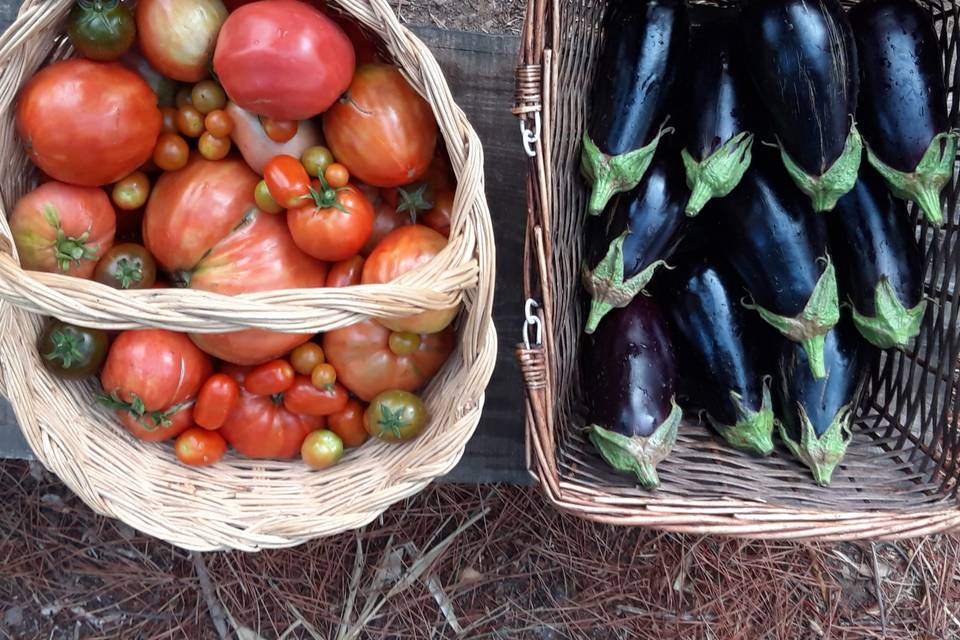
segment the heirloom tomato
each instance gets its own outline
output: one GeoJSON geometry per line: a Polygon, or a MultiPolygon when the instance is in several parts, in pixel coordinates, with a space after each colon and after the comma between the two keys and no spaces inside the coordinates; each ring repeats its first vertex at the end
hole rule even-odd
{"type": "Polygon", "coordinates": [[[360,284],[361,280],[364,258],[358,254],[347,259],[336,262],[330,266],[326,282],[326,287],[343,287],[356,285],[360,284]]]}
{"type": "Polygon", "coordinates": [[[363,423],[363,415],[366,407],[356,400],[350,398],[343,410],[327,416],[328,428],[340,437],[344,446],[350,448],[359,446],[367,440],[369,435],[366,430],[363,423]]]}
{"type": "Polygon", "coordinates": [[[178,86],[177,82],[163,75],[153,68],[135,45],[121,57],[119,62],[129,69],[137,73],[150,87],[157,97],[157,104],[162,107],[174,105],[178,86]]]}
{"type": "Polygon", "coordinates": [[[85,57],[98,61],[115,61],[131,47],[135,37],[135,22],[129,7],[116,0],[78,0],[68,16],[68,37],[79,53],[85,57]]]}
{"type": "Polygon", "coordinates": [[[279,143],[269,138],[258,115],[241,108],[232,102],[228,102],[225,110],[234,122],[230,136],[248,165],[259,175],[263,175],[266,164],[273,158],[280,155],[288,155],[299,158],[308,149],[319,145],[321,139],[319,126],[311,120],[300,121],[295,135],[288,141],[279,143]]]}
{"type": "Polygon", "coordinates": [[[193,426],[177,436],[174,445],[175,452],[179,461],[185,464],[197,466],[213,464],[222,458],[226,450],[226,441],[219,433],[193,426]]]}
{"type": "Polygon", "coordinates": [[[318,259],[328,261],[341,261],[356,255],[366,242],[372,231],[374,219],[373,207],[361,191],[351,184],[337,189],[329,188],[311,191],[307,204],[288,210],[287,223],[294,241],[302,251],[318,259]]]}
{"type": "Polygon", "coordinates": [[[326,388],[319,388],[314,385],[309,377],[297,375],[291,387],[283,394],[283,405],[292,413],[315,416],[326,416],[341,411],[346,407],[349,397],[347,391],[342,385],[334,383],[326,388]]]}
{"type": "Polygon", "coordinates": [[[120,289],[145,289],[153,287],[156,281],[156,262],[143,246],[133,243],[122,243],[112,247],[99,261],[94,272],[94,279],[109,286],[120,289]]]}
{"type": "Polygon", "coordinates": [[[231,376],[221,373],[216,373],[208,378],[199,391],[193,411],[193,417],[196,424],[206,429],[215,430],[221,427],[238,402],[240,394],[240,389],[236,380],[231,376]]]}
{"type": "Polygon", "coordinates": [[[411,440],[420,434],[425,426],[428,418],[427,411],[421,399],[412,393],[400,390],[389,390],[377,395],[371,402],[364,414],[364,426],[370,435],[387,442],[401,442],[411,440]]]}
{"type": "Polygon", "coordinates": [[[140,48],[152,66],[166,76],[182,82],[196,82],[209,75],[209,65],[221,26],[227,17],[227,11],[221,0],[139,0],[136,9],[136,19],[140,48]]]}
{"type": "Polygon", "coordinates": [[[368,256],[387,235],[398,228],[412,223],[410,216],[397,210],[396,203],[392,204],[380,194],[374,201],[375,216],[371,233],[367,241],[360,251],[361,255],[368,256]]]}
{"type": "Polygon", "coordinates": [[[82,379],[95,375],[105,359],[109,345],[109,339],[105,331],[71,325],[56,319],[49,319],[38,341],[38,352],[45,367],[52,373],[64,379],[82,379]]]}
{"type": "Polygon", "coordinates": [[[320,430],[310,433],[304,441],[301,448],[301,456],[306,464],[315,469],[325,469],[335,464],[343,455],[344,444],[338,435],[328,430],[320,430]]]}

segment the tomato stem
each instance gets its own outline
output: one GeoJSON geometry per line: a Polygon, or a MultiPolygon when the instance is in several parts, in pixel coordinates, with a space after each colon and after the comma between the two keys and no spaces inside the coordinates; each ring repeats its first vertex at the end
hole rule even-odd
{"type": "Polygon", "coordinates": [[[415,190],[411,191],[401,187],[396,190],[400,201],[395,209],[399,213],[408,213],[413,224],[417,224],[417,219],[419,211],[424,211],[432,209],[434,205],[432,198],[428,197],[429,184],[423,181],[415,190]]]}
{"type": "Polygon", "coordinates": [[[136,283],[140,283],[143,279],[142,263],[124,258],[118,259],[116,267],[116,277],[120,284],[122,289],[128,289],[136,283]]]}
{"type": "Polygon", "coordinates": [[[83,259],[94,261],[97,257],[94,249],[99,246],[88,244],[89,236],[89,229],[80,235],[75,237],[67,236],[63,230],[57,210],[48,204],[44,209],[44,215],[48,224],[56,230],[57,236],[53,246],[59,270],[66,272],[70,267],[70,263],[74,262],[79,265],[83,259]]]}
{"type": "Polygon", "coordinates": [[[97,400],[108,407],[118,411],[125,411],[134,417],[139,424],[149,431],[172,425],[171,417],[192,403],[187,401],[176,404],[164,410],[147,411],[143,400],[135,393],[131,393],[131,401],[123,401],[115,389],[109,395],[102,393],[97,395],[97,400]]]}
{"type": "Polygon", "coordinates": [[[80,350],[80,346],[83,340],[82,336],[73,331],[57,329],[50,333],[50,339],[53,344],[52,350],[48,353],[43,354],[44,358],[50,361],[59,361],[64,369],[69,369],[74,363],[79,362],[84,359],[84,353],[80,350]]]}

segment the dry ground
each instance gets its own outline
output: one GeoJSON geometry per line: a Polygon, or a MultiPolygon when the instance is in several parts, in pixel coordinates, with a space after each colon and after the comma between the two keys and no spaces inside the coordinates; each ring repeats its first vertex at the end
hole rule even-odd
{"type": "Polygon", "coordinates": [[[445,29],[491,33],[503,33],[518,34],[522,26],[524,9],[527,4],[522,0],[391,0],[391,4],[402,21],[412,24],[437,26],[445,29]]]}

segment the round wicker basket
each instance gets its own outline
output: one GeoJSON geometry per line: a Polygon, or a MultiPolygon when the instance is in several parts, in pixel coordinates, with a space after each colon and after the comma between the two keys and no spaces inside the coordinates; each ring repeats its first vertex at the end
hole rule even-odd
{"type": "Polygon", "coordinates": [[[413,494],[456,465],[479,419],[496,352],[496,337],[491,318],[494,274],[494,242],[484,193],[483,156],[479,139],[452,97],[442,72],[427,47],[401,25],[385,0],[332,0],[333,7],[351,16],[382,39],[385,51],[432,106],[458,181],[448,246],[433,261],[389,284],[331,289],[273,291],[232,297],[191,290],[118,291],[92,281],[20,269],[6,217],[16,200],[36,183],[37,173],[28,162],[14,128],[14,107],[19,88],[44,62],[69,56],[62,25],[73,0],[25,0],[17,19],[0,38],[0,142],[5,158],[0,173],[0,301],[0,384],[35,455],[93,509],[181,547],[200,550],[227,548],[250,550],[287,546],[365,525],[396,501],[413,494]],[[152,326],[178,331],[213,332],[253,327],[288,332],[321,332],[373,317],[397,317],[458,303],[464,304],[458,324],[459,347],[423,395],[432,418],[426,432],[417,440],[398,447],[373,441],[348,453],[336,467],[317,473],[300,462],[254,461],[230,455],[213,467],[189,468],[177,463],[169,447],[134,440],[95,399],[95,383],[65,383],[47,374],[34,348],[44,314],[85,326],[118,329],[152,326]]]}

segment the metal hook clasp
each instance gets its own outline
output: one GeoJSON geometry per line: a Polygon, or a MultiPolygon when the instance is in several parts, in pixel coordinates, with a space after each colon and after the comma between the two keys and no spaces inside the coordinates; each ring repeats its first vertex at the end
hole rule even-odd
{"type": "Polygon", "coordinates": [[[542,323],[540,317],[533,311],[541,306],[534,299],[528,298],[525,304],[525,320],[522,332],[523,340],[526,349],[530,349],[531,345],[529,337],[529,326],[536,326],[534,346],[538,347],[542,345],[542,323]]]}
{"type": "Polygon", "coordinates": [[[540,140],[541,130],[541,117],[539,111],[534,111],[534,127],[533,131],[527,128],[525,119],[519,121],[524,149],[529,158],[536,156],[535,145],[540,140]]]}

